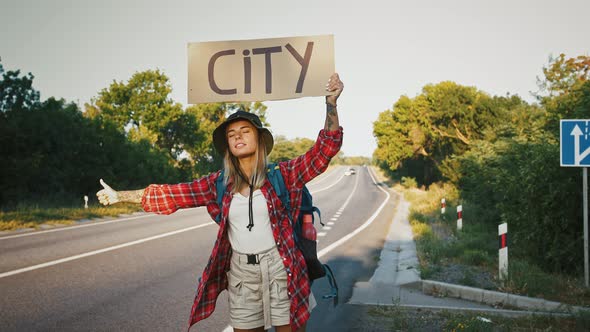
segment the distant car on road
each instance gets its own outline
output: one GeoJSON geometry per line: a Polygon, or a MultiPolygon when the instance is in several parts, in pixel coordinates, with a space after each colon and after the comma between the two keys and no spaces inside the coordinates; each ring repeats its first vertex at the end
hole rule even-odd
{"type": "Polygon", "coordinates": [[[347,176],[353,175],[356,174],[356,170],[353,168],[348,169],[347,171],[345,171],[344,175],[347,176]]]}

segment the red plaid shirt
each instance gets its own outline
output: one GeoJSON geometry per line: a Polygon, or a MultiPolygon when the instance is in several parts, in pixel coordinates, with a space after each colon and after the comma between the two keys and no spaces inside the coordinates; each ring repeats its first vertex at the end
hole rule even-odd
{"type": "MultiPolygon", "coordinates": [[[[216,216],[221,213],[218,235],[208,263],[203,272],[198,287],[189,322],[189,327],[213,313],[219,295],[227,286],[226,272],[230,266],[231,248],[227,233],[227,222],[231,200],[231,183],[228,184],[220,207],[217,202],[216,180],[221,172],[216,172],[192,182],[172,185],[151,185],[146,188],[142,200],[144,211],[162,214],[170,214],[179,209],[201,206],[206,206],[211,217],[215,220],[216,216]]],[[[311,289],[307,273],[307,268],[302,254],[296,247],[293,236],[293,230],[285,209],[270,182],[266,180],[261,189],[266,199],[274,238],[284,263],[288,278],[288,293],[291,302],[290,311],[290,322],[293,332],[302,326],[309,318],[308,301],[311,289]]],[[[342,143],[342,126],[338,130],[332,131],[321,130],[313,147],[303,155],[286,162],[279,163],[280,169],[289,192],[294,216],[298,216],[302,193],[302,189],[305,184],[326,170],[330,161],[338,152],[342,143]]]]}

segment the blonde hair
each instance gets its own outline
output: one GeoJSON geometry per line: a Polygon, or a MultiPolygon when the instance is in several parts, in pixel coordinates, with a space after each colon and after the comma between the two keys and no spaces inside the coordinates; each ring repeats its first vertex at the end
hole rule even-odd
{"type": "MultiPolygon", "coordinates": [[[[252,172],[252,177],[247,180],[254,186],[254,190],[259,189],[263,184],[266,178],[267,160],[267,156],[266,145],[260,132],[256,128],[257,132],[258,143],[255,155],[257,161],[252,172]]],[[[239,165],[239,160],[233,155],[232,155],[229,148],[227,148],[224,157],[224,183],[227,185],[230,179],[233,183],[232,189],[232,193],[236,193],[244,184],[249,185],[240,175],[239,165]]]]}

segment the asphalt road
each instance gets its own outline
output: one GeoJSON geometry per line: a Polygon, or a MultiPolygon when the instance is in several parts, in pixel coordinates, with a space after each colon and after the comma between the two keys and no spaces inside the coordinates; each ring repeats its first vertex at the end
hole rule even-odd
{"type": "MultiPolygon", "coordinates": [[[[218,228],[210,219],[204,208],[181,210],[169,217],[147,214],[103,222],[98,222],[31,233],[0,236],[0,331],[185,331],[198,279],[205,266],[214,243],[218,228]]],[[[375,268],[392,215],[395,200],[374,184],[367,168],[356,166],[357,175],[343,176],[347,167],[338,167],[312,181],[308,186],[314,197],[314,203],[321,209],[324,222],[330,224],[324,228],[317,224],[319,239],[318,250],[323,260],[333,268],[340,286],[340,302],[345,303],[350,298],[355,281],[369,280],[375,268]],[[353,233],[364,224],[366,228],[353,233]],[[380,214],[374,213],[382,207],[380,214]]],[[[338,326],[345,327],[350,316],[346,306],[332,306],[332,302],[320,299],[329,290],[327,282],[319,279],[312,287],[318,301],[308,325],[308,331],[332,331],[338,326]]],[[[226,291],[219,297],[214,315],[192,327],[191,331],[223,331],[229,324],[226,291]]]]}

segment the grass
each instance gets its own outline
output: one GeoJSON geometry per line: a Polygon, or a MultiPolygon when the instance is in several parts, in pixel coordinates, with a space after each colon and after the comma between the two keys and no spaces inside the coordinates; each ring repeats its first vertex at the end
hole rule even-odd
{"type": "Polygon", "coordinates": [[[586,313],[568,316],[558,315],[528,315],[517,317],[509,317],[497,315],[491,315],[487,313],[447,311],[418,310],[394,306],[371,306],[367,311],[369,321],[364,325],[371,326],[371,330],[406,331],[441,331],[456,332],[463,331],[467,332],[492,331],[517,331],[521,332],[528,331],[588,331],[590,327],[590,315],[586,313]]]}
{"type": "Polygon", "coordinates": [[[442,330],[454,332],[459,331],[536,331],[586,331],[590,326],[585,318],[580,319],[576,316],[565,317],[563,316],[541,315],[534,315],[518,317],[510,317],[482,314],[468,314],[444,312],[440,315],[444,322],[442,330]]]}
{"type": "MultiPolygon", "coordinates": [[[[463,228],[460,232],[456,228],[456,207],[459,203],[459,194],[457,189],[447,184],[433,184],[426,190],[417,189],[410,186],[405,187],[400,184],[393,184],[392,187],[403,194],[405,198],[411,205],[409,218],[415,238],[422,279],[446,280],[436,279],[452,266],[461,267],[463,275],[454,282],[464,285],[502,291],[527,296],[535,297],[575,305],[590,306],[590,290],[585,287],[583,279],[564,275],[547,273],[527,261],[525,257],[509,256],[509,277],[503,282],[498,281],[498,244],[497,229],[495,225],[485,225],[477,222],[477,216],[470,211],[468,205],[463,204],[463,228]],[[477,275],[487,275],[486,282],[494,284],[485,286],[478,284],[477,275]],[[446,212],[441,214],[440,203],[443,196],[447,203],[446,212]]],[[[390,183],[381,172],[377,172],[381,182],[390,183]]],[[[413,183],[408,178],[405,183],[413,183]]]]}
{"type": "Polygon", "coordinates": [[[0,231],[7,231],[25,228],[31,228],[38,229],[42,224],[51,225],[66,225],[73,224],[76,220],[96,218],[125,214],[142,211],[141,206],[133,204],[119,204],[107,207],[96,205],[90,205],[88,209],[76,207],[57,207],[49,208],[32,205],[22,205],[12,210],[6,211],[0,211],[0,231]]]}

